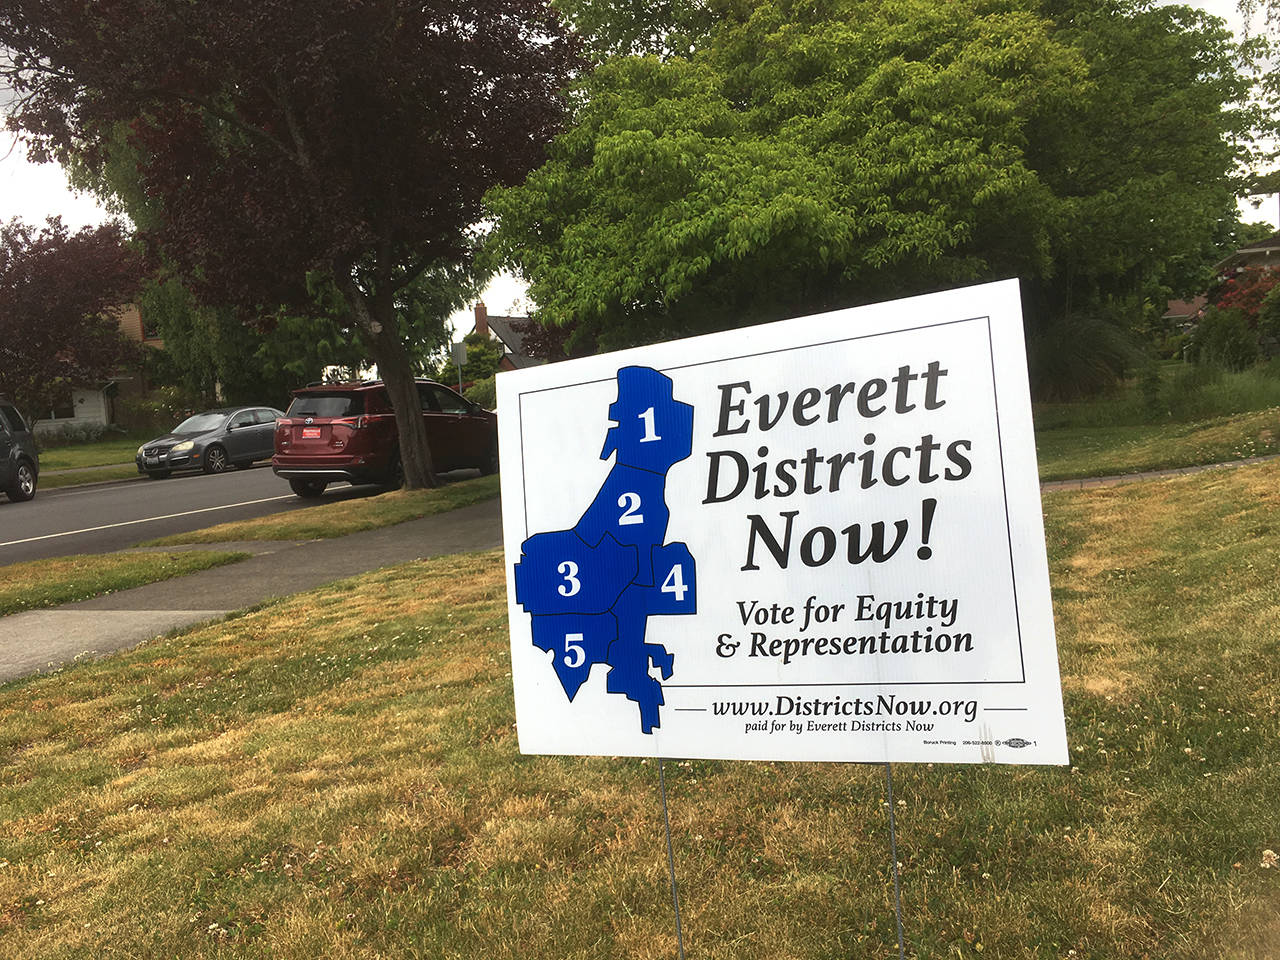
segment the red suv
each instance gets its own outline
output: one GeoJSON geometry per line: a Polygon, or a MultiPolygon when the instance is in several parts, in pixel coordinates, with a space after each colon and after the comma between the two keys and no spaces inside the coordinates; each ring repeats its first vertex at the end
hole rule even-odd
{"type": "MultiPolygon", "coordinates": [[[[330,482],[380,483],[394,489],[402,484],[403,476],[396,420],[383,381],[336,384],[319,384],[295,391],[286,415],[276,423],[272,471],[289,480],[292,490],[301,497],[319,497],[330,482]]],[[[490,475],[498,470],[497,416],[436,382],[421,380],[416,383],[434,467],[439,472],[471,467],[490,475]]]]}

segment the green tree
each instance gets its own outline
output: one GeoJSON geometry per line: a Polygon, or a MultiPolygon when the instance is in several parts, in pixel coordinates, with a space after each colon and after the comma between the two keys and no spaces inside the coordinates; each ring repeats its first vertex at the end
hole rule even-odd
{"type": "Polygon", "coordinates": [[[139,298],[140,309],[164,341],[165,349],[154,357],[151,376],[159,382],[182,387],[194,400],[209,407],[220,401],[230,403],[265,403],[281,407],[288,404],[290,391],[322,377],[328,367],[337,367],[353,375],[363,362],[363,353],[348,330],[342,331],[331,318],[300,317],[286,314],[272,318],[268,331],[242,323],[231,308],[202,307],[179,281],[150,281],[139,298]]]}
{"type": "Polygon", "coordinates": [[[242,319],[254,323],[283,307],[291,316],[309,313],[317,291],[335,292],[343,322],[378,368],[399,421],[400,451],[409,488],[435,483],[413,372],[415,358],[401,305],[414,299],[410,289],[424,273],[447,273],[468,263],[485,190],[517,182],[540,161],[565,112],[560,87],[579,63],[575,43],[544,0],[221,0],[217,3],[159,3],[137,0],[85,4],[80,0],[7,0],[0,8],[0,76],[13,90],[8,124],[32,141],[35,156],[82,156],[92,170],[122,134],[137,155],[137,183],[160,214],[141,230],[204,303],[234,306],[242,319]]]}
{"type": "MultiPolygon", "coordinates": [[[[467,357],[462,367],[461,380],[465,384],[493,377],[497,372],[504,353],[502,345],[499,341],[473,330],[464,335],[463,342],[467,350],[467,357]]],[[[459,380],[459,374],[457,366],[451,358],[440,365],[434,373],[435,379],[446,384],[456,386],[459,380]]]]}
{"type": "MultiPolygon", "coordinates": [[[[1236,48],[1224,28],[1193,10],[1091,0],[1039,4],[1031,0],[746,0],[719,4],[707,36],[690,56],[620,56],[607,60],[578,86],[573,127],[554,142],[551,159],[517,188],[489,194],[497,223],[492,252],[526,276],[542,323],[579,325],[577,336],[619,347],[1012,275],[1023,278],[1029,333],[1050,342],[1087,318],[1091,330],[1108,324],[1119,336],[1156,285],[1191,286],[1234,216],[1234,169],[1248,117],[1231,106],[1247,86],[1234,67],[1236,48]]],[[[1098,360],[1105,379],[1123,368],[1127,353],[1108,348],[1098,360]]]]}

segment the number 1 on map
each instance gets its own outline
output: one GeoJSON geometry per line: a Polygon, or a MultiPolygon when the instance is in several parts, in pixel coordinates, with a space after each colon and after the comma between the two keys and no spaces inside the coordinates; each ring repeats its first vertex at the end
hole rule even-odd
{"type": "Polygon", "coordinates": [[[644,436],[640,439],[639,443],[658,441],[662,439],[656,432],[654,423],[655,411],[653,407],[650,407],[637,416],[645,423],[645,431],[644,436]]]}

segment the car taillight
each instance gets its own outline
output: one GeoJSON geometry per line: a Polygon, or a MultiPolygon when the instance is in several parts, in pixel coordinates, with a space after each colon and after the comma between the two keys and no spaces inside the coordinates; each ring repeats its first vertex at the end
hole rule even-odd
{"type": "Polygon", "coordinates": [[[354,418],[345,418],[337,419],[333,421],[336,424],[340,423],[354,430],[363,429],[366,425],[366,417],[362,415],[354,418]]]}

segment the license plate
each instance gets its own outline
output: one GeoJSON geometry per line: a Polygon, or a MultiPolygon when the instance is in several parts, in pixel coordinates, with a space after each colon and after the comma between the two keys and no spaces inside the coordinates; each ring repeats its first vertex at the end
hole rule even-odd
{"type": "Polygon", "coordinates": [[[154,465],[158,463],[158,458],[149,456],[144,458],[147,465],[154,465]]]}
{"type": "Polygon", "coordinates": [[[320,438],[321,434],[321,428],[317,427],[303,427],[301,435],[303,439],[316,438],[320,438]]]}

